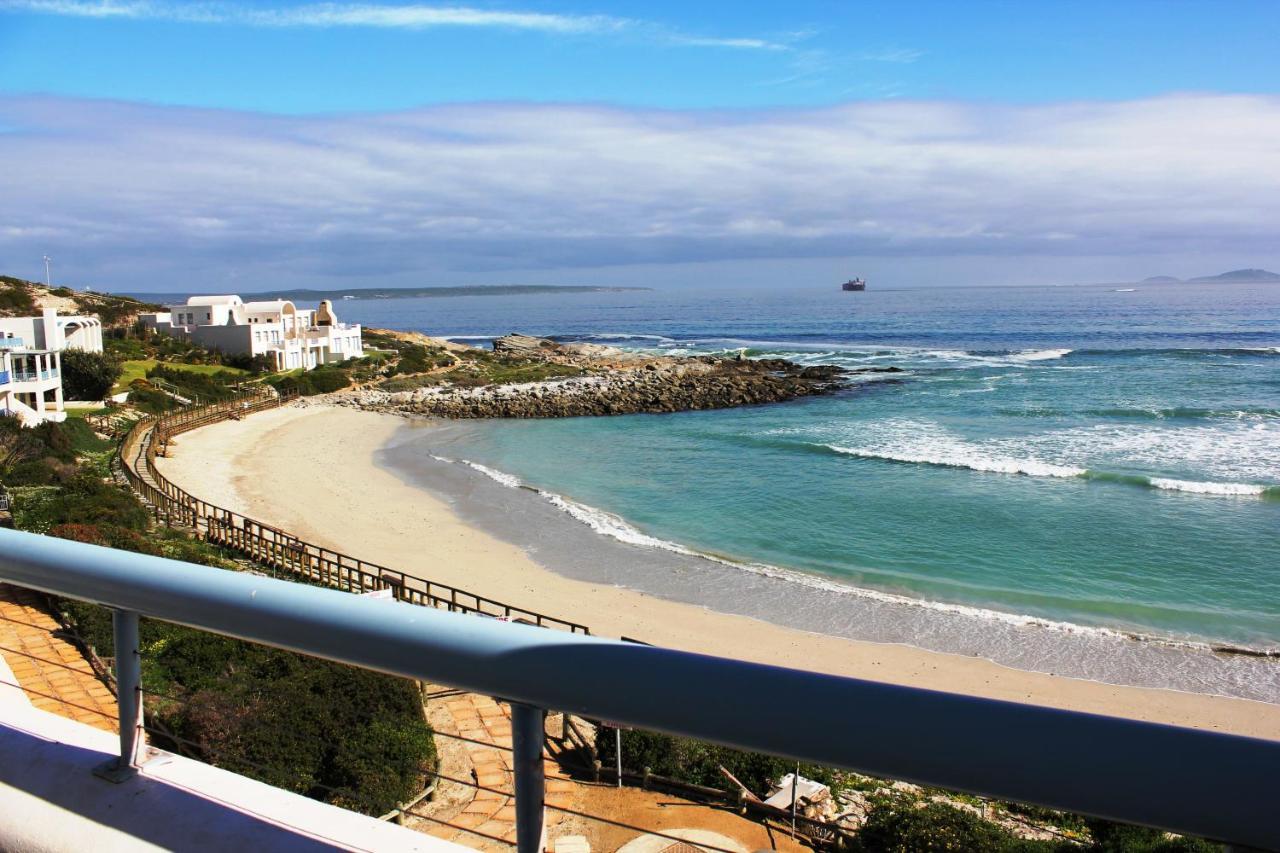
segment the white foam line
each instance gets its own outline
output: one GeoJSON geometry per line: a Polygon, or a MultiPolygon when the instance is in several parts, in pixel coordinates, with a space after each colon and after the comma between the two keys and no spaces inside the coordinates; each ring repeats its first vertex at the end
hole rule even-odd
{"type": "Polygon", "coordinates": [[[1200,494],[1236,496],[1258,496],[1266,494],[1269,487],[1255,484],[1188,481],[1167,478],[1149,477],[1151,486],[1161,489],[1200,494]]]}
{"type": "Polygon", "coordinates": [[[830,445],[825,446],[836,452],[863,458],[882,459],[890,461],[969,469],[977,471],[1063,478],[1081,477],[1087,473],[1084,468],[1051,464],[1036,460],[1022,460],[995,458],[956,454],[931,455],[920,453],[898,453],[830,445]]]}
{"type": "MultiPolygon", "coordinates": [[[[1095,636],[1119,640],[1149,642],[1179,648],[1212,651],[1213,646],[1207,643],[1179,640],[1102,627],[1083,625],[1024,614],[1018,614],[972,606],[933,601],[859,587],[768,564],[741,562],[702,552],[646,534],[616,515],[572,500],[554,492],[528,487],[554,506],[598,533],[629,545],[663,550],[732,567],[758,575],[804,586],[825,592],[857,597],[899,606],[906,606],[1020,627],[1042,628],[1068,634],[1095,636]]],[[[464,464],[509,487],[523,485],[517,477],[462,459],[464,464]]],[[[456,461],[433,455],[438,461],[456,461]]]]}
{"type": "MultiPolygon", "coordinates": [[[[517,477],[469,460],[462,460],[462,463],[483,474],[493,480],[508,488],[518,488],[522,485],[522,481],[517,477]]],[[[444,461],[451,461],[445,460],[440,457],[432,457],[444,461]]]]}

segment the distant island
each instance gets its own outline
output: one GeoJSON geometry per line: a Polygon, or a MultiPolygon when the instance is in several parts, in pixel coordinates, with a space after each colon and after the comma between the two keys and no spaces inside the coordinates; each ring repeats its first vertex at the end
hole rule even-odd
{"type": "MultiPolygon", "coordinates": [[[[582,286],[557,285],[477,285],[473,286],[459,286],[392,288],[356,288],[340,290],[297,289],[275,290],[242,294],[244,298],[257,300],[282,299],[297,301],[341,300],[346,297],[363,300],[435,297],[486,296],[568,293],[601,293],[647,291],[652,289],[645,287],[582,286]]],[[[180,302],[193,294],[185,292],[168,293],[129,293],[125,295],[158,302],[180,302]]]]}
{"type": "MultiPolygon", "coordinates": [[[[1225,272],[1217,275],[1196,277],[1184,280],[1190,283],[1210,283],[1214,282],[1233,283],[1280,282],[1280,274],[1261,269],[1254,269],[1241,269],[1225,272]]],[[[1144,279],[1141,283],[1147,284],[1170,283],[1181,283],[1183,280],[1172,276],[1160,275],[1144,279]]]]}

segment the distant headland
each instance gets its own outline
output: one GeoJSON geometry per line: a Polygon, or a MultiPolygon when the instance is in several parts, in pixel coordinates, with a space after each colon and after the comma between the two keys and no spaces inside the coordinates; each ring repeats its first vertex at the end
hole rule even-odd
{"type": "Polygon", "coordinates": [[[1216,282],[1227,283],[1243,283],[1280,282],[1280,274],[1261,269],[1252,268],[1233,270],[1216,275],[1195,277],[1183,280],[1172,276],[1162,275],[1154,276],[1143,279],[1141,283],[1151,284],[1168,283],[1212,283],[1216,282]]]}
{"type": "MultiPolygon", "coordinates": [[[[395,288],[355,288],[339,290],[296,289],[274,290],[241,294],[247,299],[286,299],[292,301],[340,300],[346,298],[364,300],[436,297],[487,296],[569,293],[599,293],[647,291],[652,289],[645,287],[546,285],[477,285],[395,288]]],[[[168,293],[133,293],[125,294],[150,301],[165,302],[179,302],[193,294],[185,292],[168,293]]]]}

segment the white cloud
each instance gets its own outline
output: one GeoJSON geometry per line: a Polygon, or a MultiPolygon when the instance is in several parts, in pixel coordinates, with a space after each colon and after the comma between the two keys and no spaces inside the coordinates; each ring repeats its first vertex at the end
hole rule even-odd
{"type": "Polygon", "coordinates": [[[886,48],[879,50],[862,52],[854,54],[854,58],[860,61],[889,63],[896,64],[912,64],[924,56],[924,51],[906,48],[886,48]]]}
{"type": "Polygon", "coordinates": [[[661,43],[692,47],[727,48],[777,51],[789,49],[785,44],[760,38],[703,36],[682,33],[655,22],[598,14],[561,14],[473,7],[457,5],[352,3],[315,3],[272,8],[219,2],[182,3],[147,0],[0,0],[0,12],[22,12],[69,17],[130,19],[279,28],[367,28],[415,30],[437,28],[496,28],[560,34],[598,34],[629,33],[661,43]]]}
{"type": "Polygon", "coordinates": [[[813,258],[870,254],[921,257],[1010,256],[1130,256],[1197,251],[1250,258],[1275,251],[1280,204],[1269,177],[1280,173],[1280,98],[1189,95],[1116,103],[1074,103],[1034,106],[915,102],[861,102],[815,110],[671,112],[560,105],[462,105],[375,115],[295,117],[40,97],[0,97],[1,161],[0,257],[74,255],[98,271],[158,268],[229,269],[298,277],[347,271],[551,269],[755,258],[813,258]]]}

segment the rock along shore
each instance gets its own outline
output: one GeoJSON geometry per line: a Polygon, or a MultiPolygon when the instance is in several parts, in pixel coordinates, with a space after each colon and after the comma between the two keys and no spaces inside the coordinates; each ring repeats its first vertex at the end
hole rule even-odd
{"type": "Polygon", "coordinates": [[[514,384],[489,384],[474,388],[442,383],[397,392],[371,387],[336,395],[334,402],[363,409],[449,418],[537,418],[654,413],[723,408],[777,402],[836,392],[848,371],[834,366],[803,366],[781,359],[750,360],[738,357],[706,356],[655,356],[592,344],[566,344],[522,335],[509,335],[495,340],[493,356],[507,363],[546,364],[579,371],[581,375],[514,384]]]}

